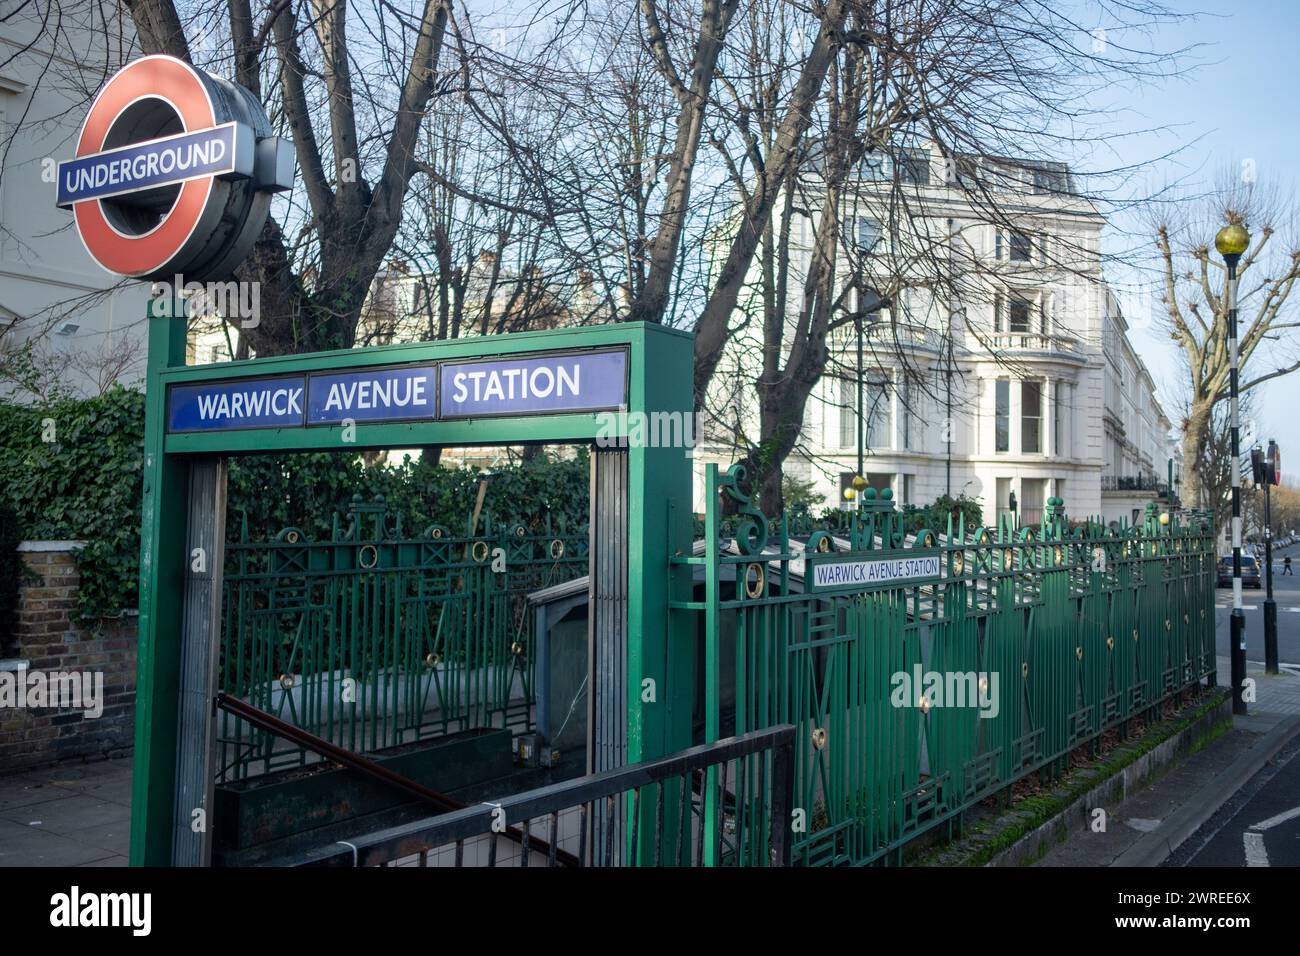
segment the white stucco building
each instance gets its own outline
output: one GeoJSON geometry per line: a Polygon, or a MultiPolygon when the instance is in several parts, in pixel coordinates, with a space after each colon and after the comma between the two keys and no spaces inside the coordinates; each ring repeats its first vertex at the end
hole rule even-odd
{"type": "Polygon", "coordinates": [[[20,4],[0,22],[0,227],[0,346],[8,356],[28,342],[33,356],[61,384],[83,394],[94,394],[115,381],[134,382],[143,377],[147,283],[119,281],[92,262],[73,226],[71,211],[55,208],[54,163],[73,156],[77,136],[91,96],[108,76],[132,57],[131,26],[125,6],[103,0],[78,0],[59,5],[57,43],[53,41],[53,21],[41,22],[48,10],[41,4],[20,4]]]}
{"type": "MultiPolygon", "coordinates": [[[[1013,493],[1023,521],[1037,521],[1049,496],[1061,496],[1070,516],[1103,515],[1106,520],[1132,519],[1156,493],[1174,445],[1150,375],[1127,339],[1124,320],[1101,272],[1100,237],[1105,221],[1092,204],[1075,193],[1069,170],[1060,164],[985,163],[978,173],[996,194],[996,218],[968,200],[962,190],[945,185],[943,163],[937,152],[916,148],[897,172],[912,206],[901,216],[891,161],[867,163],[844,213],[838,276],[863,276],[845,295],[846,308],[876,290],[893,303],[864,319],[863,402],[864,474],[871,487],[891,489],[898,503],[924,505],[945,494],[980,498],[987,522],[1009,509],[1013,493]]],[[[830,360],[807,405],[799,445],[786,462],[786,475],[811,482],[828,505],[838,502],[858,468],[857,332],[850,320],[830,334],[830,360]]],[[[762,349],[760,321],[741,322],[714,381],[713,409],[730,403],[746,435],[759,434],[752,387],[762,349]]],[[[809,213],[796,213],[790,224],[792,273],[788,308],[797,316],[815,235],[809,213]]],[[[696,507],[702,503],[704,462],[728,465],[739,456],[729,446],[707,444],[696,450],[696,507]]]]}

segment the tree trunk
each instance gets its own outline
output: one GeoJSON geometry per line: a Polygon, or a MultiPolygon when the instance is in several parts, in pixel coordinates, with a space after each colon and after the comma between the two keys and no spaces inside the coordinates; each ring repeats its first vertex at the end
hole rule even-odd
{"type": "Polygon", "coordinates": [[[1183,467],[1184,499],[1197,509],[1217,510],[1220,502],[1213,500],[1215,489],[1207,487],[1203,471],[1205,454],[1212,424],[1213,402],[1207,398],[1193,400],[1184,428],[1183,443],[1183,467]]]}

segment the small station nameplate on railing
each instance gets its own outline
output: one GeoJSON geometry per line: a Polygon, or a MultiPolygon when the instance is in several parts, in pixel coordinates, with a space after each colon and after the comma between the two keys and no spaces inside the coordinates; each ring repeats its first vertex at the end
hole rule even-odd
{"type": "Polygon", "coordinates": [[[925,549],[872,557],[865,556],[861,553],[809,556],[810,571],[806,577],[808,591],[855,591],[917,585],[938,581],[941,575],[942,553],[937,549],[925,549]]]}

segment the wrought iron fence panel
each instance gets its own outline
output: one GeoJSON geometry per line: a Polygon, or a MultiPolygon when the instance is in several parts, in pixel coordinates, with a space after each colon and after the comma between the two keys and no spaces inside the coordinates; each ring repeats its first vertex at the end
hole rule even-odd
{"type": "MultiPolygon", "coordinates": [[[[532,727],[535,668],[533,619],[527,608],[527,593],[587,573],[587,530],[497,525],[488,515],[478,522],[478,534],[434,525],[412,536],[378,504],[354,502],[345,517],[336,515],[329,540],[314,541],[293,527],[262,537],[241,523],[240,541],[227,543],[219,682],[221,690],[353,751],[363,752],[476,727],[508,727],[519,733],[532,727]]],[[[311,761],[311,756],[223,712],[218,726],[219,780],[227,781],[311,761]]]]}
{"type": "Polygon", "coordinates": [[[702,616],[707,658],[718,664],[703,676],[706,741],[786,723],[795,726],[793,860],[800,865],[864,864],[899,856],[909,840],[934,827],[951,824],[965,810],[1032,772],[1060,773],[1073,750],[1156,715],[1161,704],[1215,673],[1213,539],[1203,515],[1175,516],[1165,524],[1152,503],[1139,527],[1108,528],[1099,518],[1071,525],[1060,499],[1052,497],[1036,525],[1022,527],[1005,517],[996,528],[964,527],[960,517],[943,528],[915,528],[915,512],[899,513],[889,496],[868,489],[858,511],[835,516],[829,523],[763,518],[744,492],[744,467],[708,468],[703,554],[673,558],[676,564],[702,565],[705,597],[675,604],[702,616]],[[883,567],[898,571],[857,585],[851,577],[883,567]]]}

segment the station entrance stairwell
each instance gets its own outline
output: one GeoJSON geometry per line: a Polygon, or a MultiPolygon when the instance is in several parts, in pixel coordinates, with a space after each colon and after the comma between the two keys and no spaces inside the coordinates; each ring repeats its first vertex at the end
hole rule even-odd
{"type": "Polygon", "coordinates": [[[516,731],[528,727],[533,686],[532,636],[518,599],[529,590],[578,573],[590,574],[588,771],[608,770],[679,752],[691,744],[690,708],[670,706],[669,693],[692,686],[693,643],[670,620],[687,572],[667,566],[663,556],[690,550],[691,464],[682,449],[619,441],[630,417],[653,411],[690,415],[692,343],[687,334],[639,323],[260,359],[186,368],[184,304],[161,299],[151,304],[142,529],[139,669],[131,851],[132,865],[204,865],[211,861],[215,785],[302,762],[304,753],[215,707],[219,693],[236,698],[357,754],[487,726],[516,731]],[[329,540],[310,540],[297,528],[276,529],[270,541],[255,534],[226,543],[226,459],[238,455],[545,443],[592,445],[591,514],[586,539],[560,528],[400,528],[374,503],[360,502],[339,518],[329,540]],[[201,431],[168,429],[168,391],[202,384],[361,372],[483,360],[520,360],[615,351],[627,354],[623,415],[565,409],[446,420],[379,421],[201,431]],[[494,572],[490,557],[501,548],[508,573],[494,572]]]}

